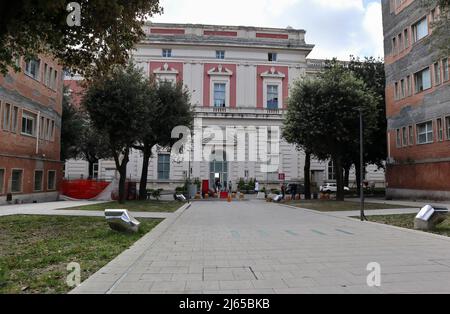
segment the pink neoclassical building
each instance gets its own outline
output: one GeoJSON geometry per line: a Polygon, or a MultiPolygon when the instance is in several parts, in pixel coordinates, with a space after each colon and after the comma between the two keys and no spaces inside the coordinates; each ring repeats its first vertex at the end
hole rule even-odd
{"type": "MultiPolygon", "coordinates": [[[[290,88],[294,82],[317,74],[323,67],[324,61],[307,59],[314,46],[305,42],[305,31],[291,28],[269,28],[181,24],[158,24],[148,23],[144,27],[147,38],[137,45],[132,53],[135,62],[149,76],[154,76],[159,80],[182,82],[189,91],[196,114],[194,134],[202,140],[192,153],[191,162],[181,162],[162,148],[154,147],[154,155],[149,167],[149,187],[159,186],[165,189],[174,188],[182,183],[187,176],[213,182],[219,179],[224,186],[231,181],[235,187],[240,178],[255,178],[261,182],[279,186],[280,180],[301,182],[304,177],[304,154],[281,139],[281,130],[290,88]],[[245,131],[244,141],[238,134],[225,132],[227,128],[245,131]],[[267,147],[264,156],[260,156],[261,142],[267,147]],[[210,130],[224,130],[222,137],[210,130]],[[246,146],[241,155],[239,150],[242,143],[246,146]]],[[[326,162],[313,161],[311,169],[313,180],[319,184],[334,180],[333,166],[326,162]]],[[[66,175],[73,177],[87,174],[86,162],[71,161],[66,164],[66,175]]],[[[141,161],[139,152],[133,152],[129,168],[129,177],[137,180],[141,172],[141,161]]],[[[100,177],[109,178],[115,175],[113,161],[100,161],[97,169],[100,177]]],[[[380,184],[384,183],[384,173],[370,166],[368,180],[380,184]]]]}

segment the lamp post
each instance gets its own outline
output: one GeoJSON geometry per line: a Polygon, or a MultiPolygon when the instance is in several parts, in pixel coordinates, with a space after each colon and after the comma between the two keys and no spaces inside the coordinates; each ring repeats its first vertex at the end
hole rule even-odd
{"type": "Polygon", "coordinates": [[[363,159],[364,151],[363,139],[364,141],[363,132],[363,117],[362,108],[359,108],[360,132],[360,217],[361,221],[366,221],[367,219],[364,213],[364,191],[363,187],[364,171],[364,163],[363,159]]]}

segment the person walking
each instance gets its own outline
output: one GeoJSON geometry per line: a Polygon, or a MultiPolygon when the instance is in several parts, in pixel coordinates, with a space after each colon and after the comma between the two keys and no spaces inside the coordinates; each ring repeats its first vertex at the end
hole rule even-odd
{"type": "Polygon", "coordinates": [[[286,191],[286,187],[285,183],[282,183],[281,186],[281,190],[282,200],[286,199],[285,198],[286,191]]]}
{"type": "Polygon", "coordinates": [[[255,191],[257,195],[259,192],[259,182],[257,181],[255,181],[255,191]]]}
{"type": "Polygon", "coordinates": [[[291,185],[291,199],[293,202],[296,198],[297,192],[297,183],[296,185],[295,183],[291,185]]]}

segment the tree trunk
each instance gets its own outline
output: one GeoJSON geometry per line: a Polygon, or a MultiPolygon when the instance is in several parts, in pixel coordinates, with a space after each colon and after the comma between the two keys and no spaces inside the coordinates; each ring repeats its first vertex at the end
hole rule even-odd
{"type": "Polygon", "coordinates": [[[305,199],[310,200],[311,198],[311,176],[310,178],[311,172],[310,170],[311,166],[311,153],[307,151],[306,150],[305,159],[304,174],[305,194],[305,199]]]}
{"type": "Polygon", "coordinates": [[[122,162],[120,162],[119,157],[119,156],[115,151],[114,154],[114,158],[117,170],[119,171],[120,178],[119,179],[119,202],[120,204],[124,204],[126,200],[126,174],[127,164],[129,160],[129,148],[126,148],[124,152],[122,162]]]}
{"type": "Polygon", "coordinates": [[[340,201],[344,201],[345,197],[344,192],[344,183],[343,172],[342,161],[340,156],[334,156],[333,159],[335,169],[336,177],[337,190],[336,195],[336,200],[340,201]]]}
{"type": "Polygon", "coordinates": [[[139,199],[142,200],[146,200],[147,198],[147,186],[148,172],[149,160],[151,156],[151,150],[146,148],[145,148],[143,152],[143,158],[142,171],[140,180],[139,195],[139,199]]]}
{"type": "Polygon", "coordinates": [[[350,186],[349,181],[350,171],[351,165],[349,165],[344,167],[344,186],[348,187],[350,186]]]}

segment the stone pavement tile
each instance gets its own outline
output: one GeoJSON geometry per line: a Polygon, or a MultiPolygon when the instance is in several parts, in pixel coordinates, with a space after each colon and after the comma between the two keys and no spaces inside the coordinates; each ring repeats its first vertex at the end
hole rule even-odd
{"type": "Polygon", "coordinates": [[[264,280],[253,280],[251,281],[254,287],[254,288],[258,289],[277,288],[287,288],[289,287],[287,283],[284,280],[280,279],[268,279],[264,280]]]}
{"type": "Polygon", "coordinates": [[[232,272],[230,271],[228,272],[209,273],[204,272],[204,280],[207,281],[219,281],[234,280],[235,278],[232,272]]]}
{"type": "Polygon", "coordinates": [[[171,280],[174,281],[202,281],[203,279],[203,275],[200,273],[197,273],[193,274],[173,274],[171,280]]]}
{"type": "Polygon", "coordinates": [[[239,294],[239,290],[205,290],[204,289],[203,294],[239,294]]]}
{"type": "Polygon", "coordinates": [[[186,285],[186,281],[163,281],[159,282],[154,282],[150,290],[151,291],[159,291],[164,292],[168,291],[175,292],[183,292],[185,289],[186,285]]]}
{"type": "Polygon", "coordinates": [[[163,273],[164,274],[158,273],[145,273],[141,275],[139,279],[141,281],[149,281],[153,282],[162,281],[171,281],[174,275],[175,274],[163,273]]]}
{"type": "Polygon", "coordinates": [[[240,291],[239,289],[239,294],[273,294],[275,293],[274,289],[241,289],[240,291]]]}
{"type": "Polygon", "coordinates": [[[187,281],[185,289],[188,291],[195,290],[193,291],[202,290],[218,290],[220,289],[219,285],[219,281],[187,281]]]}
{"type": "Polygon", "coordinates": [[[175,266],[168,266],[166,267],[161,267],[159,272],[162,273],[180,274],[188,274],[189,267],[175,266]]]}
{"type": "Polygon", "coordinates": [[[273,289],[276,294],[310,294],[311,292],[311,288],[307,287],[304,287],[300,288],[275,288],[273,289]]]}
{"type": "Polygon", "coordinates": [[[317,286],[317,282],[314,279],[310,278],[286,278],[288,279],[283,279],[283,280],[289,288],[293,288],[317,286]]]}
{"type": "Polygon", "coordinates": [[[252,285],[252,281],[248,280],[226,280],[224,281],[219,281],[219,285],[220,289],[224,290],[243,289],[251,289],[255,286],[252,285]]]}

